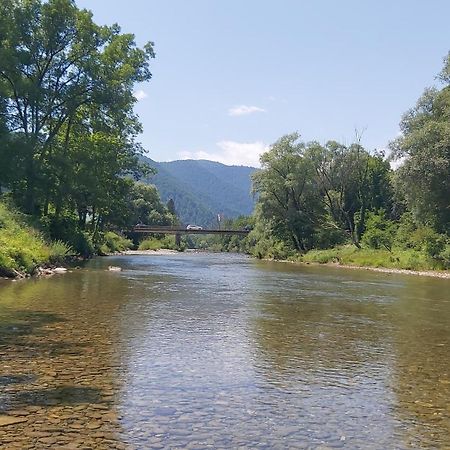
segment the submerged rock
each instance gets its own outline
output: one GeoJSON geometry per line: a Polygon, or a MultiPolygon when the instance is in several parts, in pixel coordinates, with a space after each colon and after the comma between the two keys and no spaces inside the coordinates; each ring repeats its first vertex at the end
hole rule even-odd
{"type": "Polygon", "coordinates": [[[25,422],[27,421],[27,419],[23,417],[17,417],[6,415],[0,415],[0,427],[25,422]]]}

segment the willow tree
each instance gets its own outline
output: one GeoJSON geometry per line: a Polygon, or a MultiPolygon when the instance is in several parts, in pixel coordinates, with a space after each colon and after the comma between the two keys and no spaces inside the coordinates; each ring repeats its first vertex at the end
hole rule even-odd
{"type": "Polygon", "coordinates": [[[324,210],[314,169],[311,159],[305,156],[305,144],[300,141],[297,132],[283,137],[272,146],[270,150],[262,155],[260,160],[262,169],[253,175],[253,189],[258,195],[259,210],[263,221],[265,221],[274,236],[286,242],[290,242],[295,250],[306,251],[313,247],[315,234],[321,226],[324,214],[324,210]]]}
{"type": "MultiPolygon", "coordinates": [[[[28,213],[47,212],[50,201],[56,202],[55,209],[61,209],[60,201],[70,190],[66,173],[60,166],[70,167],[69,151],[74,139],[73,126],[78,125],[78,132],[83,126],[86,133],[112,133],[119,143],[117,150],[124,144],[135,153],[140,149],[133,140],[141,128],[133,112],[133,84],[151,79],[148,60],[154,56],[151,42],[141,49],[136,47],[133,34],[121,34],[119,26],[99,26],[94,23],[91,12],[78,9],[72,0],[0,0],[0,85],[4,97],[8,130],[20,144],[21,153],[16,164],[20,175],[9,183],[16,198],[28,213]]],[[[122,175],[115,172],[110,174],[115,177],[122,175]]]]}

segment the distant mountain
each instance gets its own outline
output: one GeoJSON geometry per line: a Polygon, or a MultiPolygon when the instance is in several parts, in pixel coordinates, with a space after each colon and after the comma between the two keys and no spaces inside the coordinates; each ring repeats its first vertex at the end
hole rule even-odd
{"type": "Polygon", "coordinates": [[[254,203],[251,193],[251,176],[257,169],[244,166],[228,166],[220,163],[204,160],[183,160],[168,162],[156,162],[144,156],[144,161],[157,170],[157,174],[146,181],[157,186],[163,201],[167,202],[171,197],[174,201],[177,213],[184,224],[190,223],[205,226],[211,225],[216,223],[218,213],[223,214],[225,218],[233,218],[243,215],[249,215],[253,211],[254,203]]]}

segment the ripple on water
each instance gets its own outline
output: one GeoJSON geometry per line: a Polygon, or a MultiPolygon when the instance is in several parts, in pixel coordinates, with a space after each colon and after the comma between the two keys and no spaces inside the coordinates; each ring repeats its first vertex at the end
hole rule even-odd
{"type": "Polygon", "coordinates": [[[7,448],[58,448],[70,443],[81,448],[400,448],[422,447],[443,448],[450,446],[450,309],[442,293],[448,289],[448,281],[361,272],[257,262],[237,255],[188,254],[146,257],[128,256],[93,260],[90,268],[56,278],[0,286],[0,443],[7,448]],[[121,266],[124,270],[113,274],[105,270],[110,265],[121,266]],[[6,424],[10,417],[19,418],[15,423],[6,424]]]}

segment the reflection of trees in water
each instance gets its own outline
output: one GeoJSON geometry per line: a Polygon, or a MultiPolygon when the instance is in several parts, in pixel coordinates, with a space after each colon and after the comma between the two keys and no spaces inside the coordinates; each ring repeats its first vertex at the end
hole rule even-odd
{"type": "Polygon", "coordinates": [[[396,396],[397,405],[395,411],[399,418],[409,424],[409,429],[405,437],[406,444],[413,447],[450,448],[450,305],[448,301],[448,281],[421,279],[410,282],[409,289],[404,291],[393,311],[395,356],[395,362],[393,368],[392,388],[396,396]]]}

